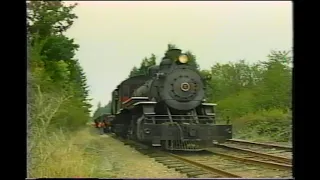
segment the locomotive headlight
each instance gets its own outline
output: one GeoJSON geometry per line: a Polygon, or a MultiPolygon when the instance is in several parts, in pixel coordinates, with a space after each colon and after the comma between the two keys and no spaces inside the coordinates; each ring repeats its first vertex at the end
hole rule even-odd
{"type": "Polygon", "coordinates": [[[188,56],[184,54],[182,55],[180,55],[178,59],[180,63],[184,64],[188,62],[188,56]]]}

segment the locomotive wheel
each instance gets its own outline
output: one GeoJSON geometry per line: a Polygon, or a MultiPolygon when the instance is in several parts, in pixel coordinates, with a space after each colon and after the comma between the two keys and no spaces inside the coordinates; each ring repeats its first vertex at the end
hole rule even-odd
{"type": "Polygon", "coordinates": [[[108,129],[106,128],[103,129],[104,133],[108,133],[108,129]]]}
{"type": "Polygon", "coordinates": [[[111,133],[111,127],[109,127],[111,126],[104,128],[104,132],[107,133],[111,133]]]}
{"type": "Polygon", "coordinates": [[[125,139],[129,138],[128,137],[128,130],[129,126],[128,125],[124,125],[124,127],[121,133],[121,137],[125,139]]]}

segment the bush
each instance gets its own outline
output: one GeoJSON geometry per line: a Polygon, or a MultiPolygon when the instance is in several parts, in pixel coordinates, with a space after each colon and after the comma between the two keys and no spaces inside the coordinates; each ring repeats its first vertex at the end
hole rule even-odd
{"type": "Polygon", "coordinates": [[[290,110],[285,111],[277,109],[273,109],[269,110],[264,110],[258,111],[254,113],[250,113],[234,120],[233,122],[235,135],[238,138],[252,139],[261,140],[266,140],[279,141],[284,142],[291,141],[292,131],[292,114],[290,110]]]}
{"type": "Polygon", "coordinates": [[[247,114],[248,113],[253,111],[254,107],[252,103],[254,97],[253,96],[251,92],[252,91],[244,91],[237,93],[218,102],[216,103],[218,104],[217,109],[218,115],[221,117],[219,118],[225,120],[228,116],[232,120],[236,117],[240,117],[247,114]]]}

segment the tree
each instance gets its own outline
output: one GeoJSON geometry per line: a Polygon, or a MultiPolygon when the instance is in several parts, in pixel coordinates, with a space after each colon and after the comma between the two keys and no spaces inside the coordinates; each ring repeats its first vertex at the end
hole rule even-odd
{"type": "Polygon", "coordinates": [[[191,51],[187,51],[185,54],[187,55],[189,59],[188,63],[192,66],[198,69],[199,71],[200,68],[197,62],[196,61],[196,57],[191,51]]]}
{"type": "Polygon", "coordinates": [[[63,35],[52,35],[47,38],[46,41],[43,46],[40,55],[45,56],[47,61],[71,60],[75,56],[75,52],[78,50],[79,46],[80,45],[75,44],[73,39],[71,39],[63,35]]]}
{"type": "Polygon", "coordinates": [[[108,104],[103,107],[104,109],[104,113],[109,114],[111,113],[111,103],[113,102],[109,101],[108,104]]]}
{"type": "Polygon", "coordinates": [[[170,43],[167,45],[167,50],[176,49],[177,49],[179,48],[175,45],[170,43]]]}
{"type": "Polygon", "coordinates": [[[71,27],[75,19],[79,18],[72,12],[77,5],[78,4],[74,4],[67,6],[61,1],[31,1],[27,3],[27,30],[29,34],[36,34],[42,39],[47,37],[53,35],[61,34],[67,30],[71,27]]]}
{"type": "Polygon", "coordinates": [[[77,17],[72,11],[76,7],[76,3],[67,7],[63,2],[57,1],[32,1],[27,3],[27,25],[28,45],[30,53],[29,62],[32,79],[32,87],[38,87],[40,86],[43,93],[50,94],[53,96],[63,96],[68,98],[61,104],[59,112],[57,111],[51,122],[54,125],[67,128],[74,128],[85,124],[88,119],[91,105],[88,102],[88,87],[86,83],[86,77],[84,72],[78,61],[74,57],[75,53],[78,49],[79,45],[75,43],[73,39],[66,37],[63,33],[70,28],[77,17]]]}
{"type": "Polygon", "coordinates": [[[292,59],[289,55],[290,52],[272,51],[270,55],[268,55],[268,60],[261,62],[263,69],[262,75],[262,79],[256,91],[256,96],[260,97],[256,105],[258,107],[261,109],[265,109],[276,108],[285,109],[291,107],[292,88],[292,70],[290,66],[292,59]]]}
{"type": "Polygon", "coordinates": [[[129,77],[131,77],[139,75],[146,75],[148,72],[149,67],[154,66],[152,65],[156,65],[156,56],[153,54],[151,54],[151,56],[149,58],[147,57],[144,58],[140,64],[140,67],[138,68],[135,66],[134,66],[129,74],[129,77]]]}
{"type": "Polygon", "coordinates": [[[139,70],[135,65],[130,72],[129,74],[129,78],[130,77],[136,76],[140,74],[139,70]]]}
{"type": "Polygon", "coordinates": [[[98,101],[97,108],[94,113],[92,119],[95,120],[95,119],[103,114],[103,108],[100,101],[99,103],[98,101]]]}
{"type": "Polygon", "coordinates": [[[102,107],[101,103],[99,102],[97,106],[97,108],[94,113],[92,119],[93,120],[94,120],[104,114],[111,114],[111,101],[109,101],[108,104],[102,107]]]}
{"type": "Polygon", "coordinates": [[[156,65],[156,56],[154,54],[150,54],[152,55],[148,58],[144,58],[141,63],[140,66],[139,71],[141,72],[139,73],[146,74],[147,74],[149,67],[154,66],[152,65],[156,65]]]}

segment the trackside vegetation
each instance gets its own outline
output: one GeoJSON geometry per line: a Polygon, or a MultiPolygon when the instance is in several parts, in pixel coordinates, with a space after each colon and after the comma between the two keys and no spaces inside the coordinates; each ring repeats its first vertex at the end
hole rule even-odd
{"type": "MultiPolygon", "coordinates": [[[[27,50],[28,54],[27,87],[28,98],[27,107],[28,117],[27,158],[27,174],[28,178],[49,177],[113,177],[112,172],[101,172],[99,168],[101,161],[101,155],[95,151],[97,144],[97,135],[93,135],[87,124],[92,119],[100,114],[110,112],[110,103],[106,105],[99,104],[92,118],[90,112],[91,105],[88,96],[88,87],[85,74],[75,54],[79,47],[74,40],[66,36],[65,33],[79,17],[73,12],[77,4],[67,5],[60,1],[29,1],[27,5],[27,50]]],[[[229,119],[234,126],[234,136],[238,138],[272,141],[281,141],[290,142],[292,121],[291,109],[292,93],[292,59],[291,50],[286,51],[271,51],[264,60],[249,64],[246,60],[231,59],[229,63],[214,63],[220,60],[214,60],[211,67],[200,67],[197,61],[197,57],[193,51],[187,51],[193,65],[199,69],[204,76],[210,76],[211,80],[206,83],[206,101],[217,103],[218,121],[223,122],[229,119]]],[[[143,58],[141,63],[128,72],[128,76],[146,73],[148,68],[160,61],[160,57],[151,54],[143,58]]],[[[168,44],[168,49],[178,47],[173,44],[168,44]]]]}

